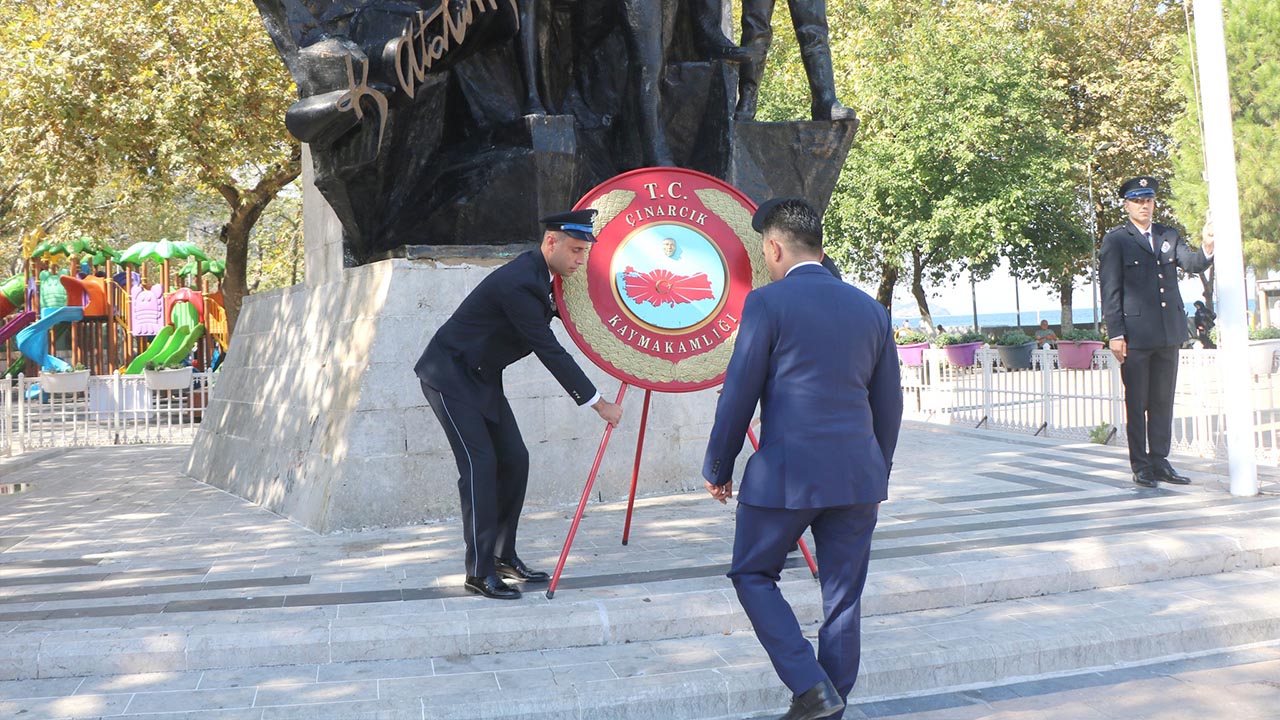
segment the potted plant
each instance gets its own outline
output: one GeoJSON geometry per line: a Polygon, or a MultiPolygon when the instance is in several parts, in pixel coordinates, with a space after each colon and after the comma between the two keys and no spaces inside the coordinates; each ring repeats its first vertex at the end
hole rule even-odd
{"type": "Polygon", "coordinates": [[[1094,351],[1105,347],[1105,337],[1099,332],[1082,328],[1076,328],[1064,333],[1057,344],[1057,348],[1059,355],[1059,367],[1066,369],[1091,369],[1094,351]]]}
{"type": "Polygon", "coordinates": [[[63,369],[57,369],[42,373],[40,377],[40,383],[44,391],[50,393],[68,394],[86,392],[90,376],[89,370],[82,364],[77,363],[73,366],[67,366],[63,369]]]}
{"type": "Polygon", "coordinates": [[[154,363],[148,362],[144,369],[144,380],[148,390],[157,391],[187,390],[191,388],[192,379],[192,368],[178,363],[167,363],[158,366],[154,363]]]}
{"type": "Polygon", "coordinates": [[[902,364],[909,366],[919,366],[923,364],[923,352],[929,345],[927,337],[923,333],[916,331],[899,331],[895,336],[898,355],[902,364]]]}
{"type": "Polygon", "coordinates": [[[1250,371],[1254,375],[1272,374],[1276,350],[1280,349],[1280,327],[1250,328],[1248,335],[1250,341],[1249,354],[1250,371]]]}
{"type": "Polygon", "coordinates": [[[982,334],[971,331],[963,333],[954,333],[948,332],[939,334],[936,339],[938,346],[944,349],[948,362],[955,366],[962,367],[970,367],[974,365],[977,348],[982,346],[985,338],[982,334]]]}
{"type": "Polygon", "coordinates": [[[1019,330],[1006,333],[995,340],[997,352],[1002,364],[1009,369],[1030,369],[1032,364],[1032,354],[1036,347],[1036,339],[1019,330]]]}

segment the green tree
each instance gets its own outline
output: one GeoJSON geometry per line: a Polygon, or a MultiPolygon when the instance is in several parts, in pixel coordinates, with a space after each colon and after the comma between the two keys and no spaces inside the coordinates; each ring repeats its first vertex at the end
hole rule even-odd
{"type": "Polygon", "coordinates": [[[1087,273],[1102,233],[1125,220],[1115,191],[1125,178],[1144,173],[1168,178],[1171,174],[1169,127],[1184,104],[1176,86],[1175,63],[1185,25],[1180,3],[1164,0],[1014,0],[1024,28],[1044,38],[1046,51],[1038,74],[1055,92],[1046,112],[1071,140],[1075,150],[1069,159],[1072,173],[1067,182],[1072,201],[1045,198],[1039,205],[1053,217],[1039,217],[1027,227],[1025,234],[1035,247],[1010,250],[1014,275],[1040,286],[1055,287],[1062,303],[1064,329],[1070,329],[1075,279],[1087,273]],[[1091,246],[1088,239],[1089,217],[1092,212],[1096,232],[1091,246]],[[1089,187],[1093,187],[1091,206],[1089,187]]]}
{"type": "Polygon", "coordinates": [[[294,96],[291,82],[250,0],[159,0],[153,3],[94,0],[0,0],[0,68],[5,78],[0,93],[0,221],[13,234],[60,221],[83,227],[108,222],[110,212],[127,212],[137,198],[165,199],[197,189],[219,196],[225,213],[218,237],[226,247],[227,276],[223,286],[229,322],[233,327],[248,289],[247,266],[250,232],[269,204],[300,172],[300,149],[283,128],[283,113],[294,96]],[[91,199],[107,185],[117,193],[106,209],[91,199]]]}
{"type": "MultiPolygon", "coordinates": [[[[1070,144],[1046,112],[1053,90],[1039,78],[1044,49],[1038,35],[1022,26],[1019,15],[1002,4],[971,0],[942,4],[926,1],[846,0],[829,3],[829,17],[841,19],[833,28],[832,42],[842,94],[856,106],[863,122],[825,219],[833,255],[865,281],[879,283],[878,300],[889,307],[898,277],[906,276],[925,323],[932,326],[924,285],[952,281],[965,271],[980,279],[987,276],[1007,247],[1022,243],[1037,200],[1059,194],[1069,169],[1070,144]]],[[[808,103],[794,38],[773,59],[761,119],[799,118],[808,103]]]]}
{"type": "MultiPolygon", "coordinates": [[[[1271,0],[1226,0],[1224,25],[1240,200],[1242,238],[1246,264],[1260,273],[1280,267],[1280,52],[1280,5],[1271,0]]],[[[1177,143],[1173,158],[1175,170],[1173,208],[1193,226],[1208,213],[1208,187],[1203,181],[1203,148],[1190,49],[1185,47],[1179,59],[1183,69],[1180,88],[1185,99],[1185,108],[1172,127],[1177,143]]]]}

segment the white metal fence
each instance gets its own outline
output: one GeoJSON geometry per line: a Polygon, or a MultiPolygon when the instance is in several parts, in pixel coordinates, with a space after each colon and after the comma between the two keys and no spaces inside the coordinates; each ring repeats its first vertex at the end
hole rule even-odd
{"type": "MultiPolygon", "coordinates": [[[[901,367],[906,417],[918,420],[989,428],[1063,438],[1125,444],[1125,414],[1119,365],[1108,349],[1095,351],[1090,369],[1060,368],[1057,350],[1035,350],[1030,369],[1007,369],[994,348],[978,349],[973,367],[952,366],[942,349],[925,349],[922,365],[901,367]]],[[[1175,402],[1173,436],[1174,449],[1210,457],[1225,457],[1225,409],[1231,398],[1224,397],[1216,350],[1188,350],[1181,353],[1175,402]]],[[[1280,464],[1280,375],[1267,372],[1252,376],[1255,445],[1259,461],[1271,465],[1280,464]]]]}
{"type": "Polygon", "coordinates": [[[0,408],[4,411],[0,424],[0,454],[9,454],[33,448],[130,444],[161,444],[190,442],[201,419],[215,376],[207,373],[192,373],[190,386],[174,390],[153,390],[143,375],[114,375],[89,377],[86,389],[78,392],[48,392],[40,386],[40,379],[21,377],[0,380],[0,408]]]}
{"type": "MultiPolygon", "coordinates": [[[[954,367],[941,349],[924,350],[922,365],[901,367],[906,418],[1116,444],[1125,444],[1123,389],[1118,365],[1108,350],[1094,352],[1091,369],[1080,370],[1060,368],[1057,350],[1035,350],[1031,369],[1009,369],[994,349],[981,348],[972,367],[954,367]]],[[[41,447],[190,442],[202,417],[216,375],[195,373],[187,390],[150,390],[144,376],[91,376],[85,392],[49,393],[37,388],[39,378],[0,379],[0,455],[41,447]]],[[[1225,408],[1232,399],[1224,396],[1215,350],[1193,350],[1181,352],[1173,428],[1174,449],[1207,457],[1225,457],[1225,408]]],[[[1255,445],[1260,463],[1280,465],[1280,374],[1261,372],[1252,376],[1255,445]]]]}

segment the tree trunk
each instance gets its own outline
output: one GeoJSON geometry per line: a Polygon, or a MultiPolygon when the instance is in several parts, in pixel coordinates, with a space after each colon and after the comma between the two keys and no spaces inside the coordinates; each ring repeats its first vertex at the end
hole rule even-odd
{"type": "Polygon", "coordinates": [[[1068,277],[1059,281],[1058,289],[1060,296],[1062,320],[1061,321],[1061,331],[1060,335],[1073,329],[1073,278],[1068,277]]]}
{"type": "Polygon", "coordinates": [[[886,263],[881,265],[881,276],[876,296],[877,301],[885,307],[891,314],[892,310],[893,291],[898,280],[900,271],[898,267],[886,263]]]}
{"type": "Polygon", "coordinates": [[[234,219],[222,227],[221,238],[226,245],[226,262],[224,275],[221,285],[228,327],[228,336],[233,334],[244,299],[249,293],[247,285],[248,239],[253,224],[242,221],[238,222],[234,219]]]}
{"type": "Polygon", "coordinates": [[[1216,312],[1214,308],[1214,284],[1215,278],[1214,267],[1210,266],[1208,269],[1196,274],[1201,282],[1203,290],[1202,297],[1206,307],[1211,312],[1216,312]]]}
{"type": "Polygon", "coordinates": [[[249,293],[247,274],[249,235],[264,211],[282,188],[292,182],[301,173],[301,149],[298,145],[289,158],[268,168],[263,174],[256,187],[243,193],[229,181],[217,188],[231,207],[231,219],[221,228],[220,238],[226,245],[227,251],[226,266],[221,288],[223,293],[229,335],[233,334],[245,298],[249,293]]]}
{"type": "Polygon", "coordinates": [[[921,324],[927,334],[933,335],[935,329],[932,320],[931,314],[928,307],[927,296],[923,288],[923,266],[918,248],[913,250],[913,262],[911,291],[917,302],[921,320],[921,324]]]}

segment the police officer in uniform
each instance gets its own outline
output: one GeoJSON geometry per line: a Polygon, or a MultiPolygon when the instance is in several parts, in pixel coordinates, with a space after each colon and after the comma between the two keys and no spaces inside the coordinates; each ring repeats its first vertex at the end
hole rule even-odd
{"type": "Polygon", "coordinates": [[[495,599],[518,599],[521,593],[503,580],[537,583],[549,581],[547,573],[528,568],[516,554],[516,532],[528,483],[529,456],[501,382],[504,368],[533,352],[579,406],[589,406],[614,426],[622,419],[621,407],[602,398],[586,375],[556,339],[548,324],[558,314],[552,294],[552,275],[568,276],[584,265],[594,237],[592,224],[595,210],[559,213],[540,219],[546,228],[539,249],[523,253],[485,278],[438,330],[414,367],[425,395],[448,438],[459,469],[459,488],[466,553],[466,590],[495,599]]]}
{"type": "Polygon", "coordinates": [[[1111,337],[1110,348],[1120,363],[1125,394],[1128,447],[1134,482],[1143,487],[1155,487],[1158,483],[1189,484],[1190,480],[1173,469],[1167,459],[1171,444],[1172,422],[1179,349],[1189,337],[1178,282],[1177,267],[1194,274],[1210,266],[1214,249],[1211,235],[1204,238],[1202,250],[1193,250],[1173,227],[1152,223],[1158,181],[1149,175],[1128,179],[1119,190],[1129,222],[1106,233],[1098,256],[1103,310],[1111,337]]]}

